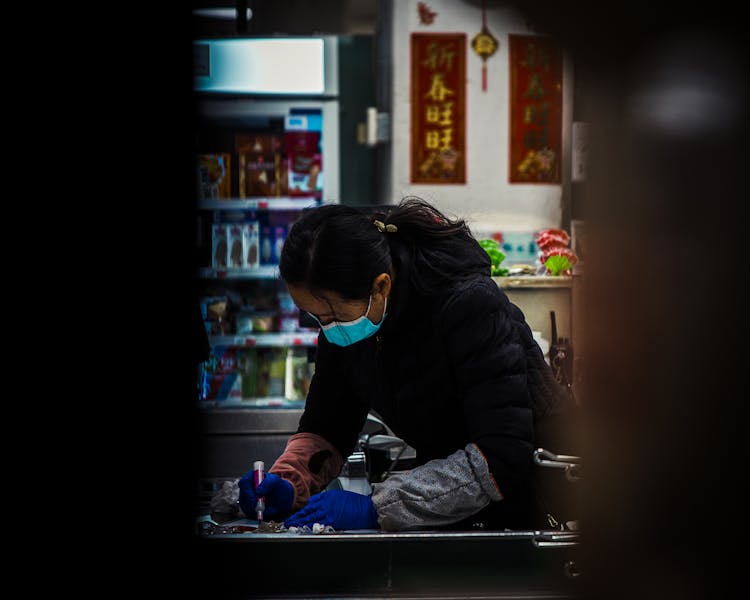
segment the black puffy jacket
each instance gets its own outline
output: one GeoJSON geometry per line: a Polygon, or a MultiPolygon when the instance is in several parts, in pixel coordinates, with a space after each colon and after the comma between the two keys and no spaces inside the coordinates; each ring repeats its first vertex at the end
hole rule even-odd
{"type": "Polygon", "coordinates": [[[352,452],[369,410],[374,409],[395,433],[416,450],[418,463],[445,457],[473,442],[479,446],[505,499],[492,503],[475,518],[494,528],[533,528],[541,525],[532,479],[536,421],[558,410],[564,398],[520,309],[513,304],[490,276],[490,264],[487,255],[478,245],[467,252],[467,277],[453,280],[439,293],[429,297],[419,294],[411,285],[407,261],[399,265],[385,319],[377,335],[347,347],[334,346],[320,334],[315,372],[298,431],[316,433],[331,442],[345,458],[352,452]]]}

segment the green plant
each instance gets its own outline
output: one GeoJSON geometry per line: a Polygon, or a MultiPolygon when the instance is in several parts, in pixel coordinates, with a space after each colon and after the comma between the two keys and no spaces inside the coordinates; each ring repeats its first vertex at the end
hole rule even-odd
{"type": "Polygon", "coordinates": [[[499,266],[505,258],[505,254],[500,249],[498,242],[492,239],[481,239],[477,241],[481,247],[487,252],[491,262],[491,276],[507,276],[509,272],[507,268],[499,266]]]}
{"type": "Polygon", "coordinates": [[[544,265],[551,275],[558,276],[565,271],[569,270],[572,266],[571,263],[567,257],[559,255],[552,255],[545,261],[544,265]]]}

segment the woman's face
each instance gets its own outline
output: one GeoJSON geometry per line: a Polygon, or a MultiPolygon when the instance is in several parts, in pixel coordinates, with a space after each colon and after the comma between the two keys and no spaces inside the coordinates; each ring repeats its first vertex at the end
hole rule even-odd
{"type": "Polygon", "coordinates": [[[363,315],[367,306],[367,301],[348,300],[343,298],[335,292],[322,292],[314,297],[306,287],[289,285],[288,290],[294,302],[300,310],[311,314],[319,320],[323,326],[335,321],[343,322],[357,319],[363,315]]]}
{"type": "MultiPolygon", "coordinates": [[[[305,286],[288,285],[288,291],[297,307],[302,311],[310,313],[317,318],[322,325],[326,325],[335,321],[342,322],[352,321],[366,314],[369,298],[358,300],[346,299],[336,292],[330,291],[322,291],[314,295],[305,286]]],[[[382,273],[375,281],[375,289],[372,294],[372,302],[366,317],[374,323],[379,323],[382,319],[385,309],[385,300],[390,292],[390,277],[382,273]],[[384,278],[387,278],[387,286],[377,283],[384,278]]]]}

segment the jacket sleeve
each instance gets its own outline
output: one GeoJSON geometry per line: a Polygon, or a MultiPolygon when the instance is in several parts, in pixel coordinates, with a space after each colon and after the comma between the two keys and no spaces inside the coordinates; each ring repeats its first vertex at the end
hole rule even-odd
{"type": "Polygon", "coordinates": [[[297,431],[289,440],[285,451],[269,470],[290,481],[295,486],[295,499],[292,509],[297,510],[306,504],[310,496],[321,491],[340,473],[344,460],[352,453],[367,416],[368,406],[354,394],[348,376],[352,353],[350,349],[333,347],[321,334],[318,339],[318,348],[315,370],[297,431]]]}
{"type": "Polygon", "coordinates": [[[462,407],[463,424],[469,440],[481,450],[502,496],[507,499],[527,497],[532,475],[534,434],[530,395],[527,378],[527,359],[523,339],[512,317],[512,304],[492,280],[488,278],[478,281],[449,300],[446,304],[440,320],[445,347],[459,388],[463,390],[462,407]]]}
{"type": "Polygon", "coordinates": [[[457,451],[445,459],[435,459],[405,473],[394,474],[381,483],[373,484],[372,499],[378,514],[379,526],[385,530],[410,530],[451,524],[475,514],[494,500],[500,500],[502,496],[489,470],[488,465],[477,445],[469,444],[463,449],[457,451]]]}
{"type": "Polygon", "coordinates": [[[340,453],[325,439],[315,434],[309,433],[297,433],[288,440],[285,450],[274,463],[269,471],[287,480],[293,485],[295,493],[291,511],[295,512],[305,505],[311,495],[319,492],[333,479],[337,476],[343,466],[343,459],[340,453]]]}

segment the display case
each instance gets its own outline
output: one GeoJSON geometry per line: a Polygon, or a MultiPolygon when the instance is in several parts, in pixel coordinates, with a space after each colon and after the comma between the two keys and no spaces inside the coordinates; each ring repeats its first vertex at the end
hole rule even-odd
{"type": "Polygon", "coordinates": [[[297,408],[303,406],[313,369],[314,349],[317,343],[317,329],[301,326],[298,311],[278,274],[278,254],[289,226],[303,209],[273,208],[258,209],[240,200],[233,208],[205,206],[199,212],[199,227],[206,232],[204,245],[211,248],[212,265],[206,264],[198,269],[201,312],[211,348],[211,356],[201,366],[199,377],[199,401],[202,408],[273,407],[297,408]],[[242,257],[255,256],[255,263],[248,265],[242,257]],[[220,264],[216,257],[217,253],[225,258],[220,264]]]}
{"type": "Polygon", "coordinates": [[[241,476],[256,459],[271,464],[297,426],[313,372],[318,329],[301,325],[299,313],[278,273],[279,256],[290,225],[308,208],[339,201],[339,117],[336,37],[312,38],[207,40],[195,41],[195,159],[197,284],[201,313],[211,349],[209,358],[198,366],[197,382],[202,441],[198,474],[202,481],[220,481],[241,476]],[[286,74],[282,82],[275,79],[280,69],[286,74]],[[293,74],[305,65],[298,77],[293,74]]]}

